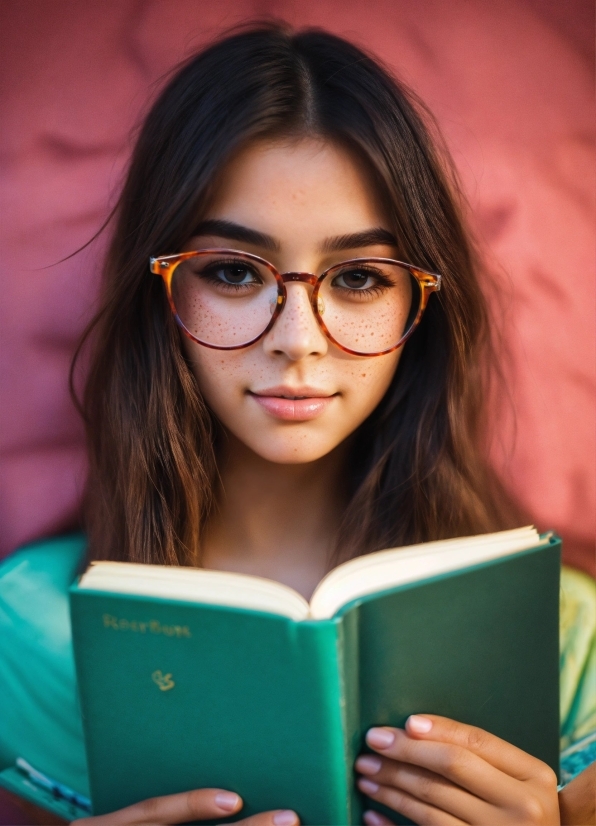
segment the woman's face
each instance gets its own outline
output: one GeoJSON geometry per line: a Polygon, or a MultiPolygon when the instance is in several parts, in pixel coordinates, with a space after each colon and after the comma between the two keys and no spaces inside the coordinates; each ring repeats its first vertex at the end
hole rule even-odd
{"type": "MultiPolygon", "coordinates": [[[[256,343],[244,349],[224,351],[207,348],[184,337],[185,347],[206,402],[227,430],[262,458],[277,463],[307,463],[323,457],[345,440],[372,412],[388,389],[400,357],[401,348],[385,356],[361,357],[347,354],[327,339],[315,320],[309,301],[311,287],[301,282],[288,282],[286,305],[271,330],[256,343]]],[[[244,230],[199,229],[184,250],[224,247],[250,252],[270,261],[280,272],[308,272],[316,274],[348,258],[371,256],[396,258],[398,251],[390,241],[382,242],[374,238],[348,239],[353,235],[383,228],[389,235],[389,223],[369,175],[357,158],[345,149],[326,142],[307,139],[296,141],[270,141],[253,144],[238,154],[225,169],[205,220],[222,220],[265,236],[251,238],[244,230]]]]}

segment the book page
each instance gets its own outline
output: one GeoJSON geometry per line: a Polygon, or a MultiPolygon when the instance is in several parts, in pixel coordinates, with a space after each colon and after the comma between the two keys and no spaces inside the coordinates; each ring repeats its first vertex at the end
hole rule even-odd
{"type": "Polygon", "coordinates": [[[94,562],[82,577],[78,589],[142,595],[255,610],[286,616],[298,621],[309,615],[309,605],[301,595],[290,587],[268,579],[236,573],[184,567],[112,562],[94,562]]]}
{"type": "Polygon", "coordinates": [[[542,540],[533,526],[497,533],[432,542],[378,552],[353,559],[339,566],[326,575],[316,588],[310,603],[310,614],[313,619],[330,618],[342,607],[356,598],[411,582],[417,581],[523,551],[549,542],[548,536],[542,540]]]}

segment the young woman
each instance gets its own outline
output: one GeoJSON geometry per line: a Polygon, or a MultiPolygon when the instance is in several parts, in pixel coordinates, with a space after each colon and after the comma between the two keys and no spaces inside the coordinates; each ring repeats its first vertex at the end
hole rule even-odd
{"type": "MultiPolygon", "coordinates": [[[[346,558],[391,546],[495,530],[517,523],[483,456],[483,397],[489,356],[487,316],[474,255],[464,227],[450,167],[432,142],[423,108],[371,58],[342,39],[317,31],[294,34],[273,26],[242,31],[208,48],[186,64],[163,91],[144,122],[117,210],[117,223],[106,266],[103,303],[86,339],[94,349],[83,404],[90,449],[88,528],[91,558],[201,566],[254,574],[282,581],[309,597],[326,570],[346,558]]],[[[558,824],[557,780],[548,766],[484,731],[429,714],[410,718],[405,729],[371,728],[366,739],[373,752],[355,762],[362,793],[421,824],[558,824]]],[[[229,816],[243,807],[238,795],[224,790],[200,789],[144,802],[108,816],[77,821],[82,826],[173,823],[229,816]]],[[[276,810],[241,821],[258,826],[298,823],[296,813],[276,810]]],[[[369,809],[366,824],[391,822],[369,809]]]]}

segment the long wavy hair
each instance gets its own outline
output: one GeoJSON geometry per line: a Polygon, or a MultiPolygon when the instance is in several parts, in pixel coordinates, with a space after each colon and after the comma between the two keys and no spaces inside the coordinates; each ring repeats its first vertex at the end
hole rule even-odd
{"type": "Polygon", "coordinates": [[[488,531],[511,525],[515,519],[485,458],[483,405],[490,346],[487,309],[479,284],[477,261],[462,218],[461,198],[451,165],[426,108],[374,58],[347,41],[316,28],[295,33],[282,24],[264,24],[238,30],[209,46],[182,65],[158,96],[141,129],[115,213],[115,229],[106,261],[101,306],[80,345],[91,344],[91,360],[82,405],[87,431],[90,465],[86,519],[92,557],[157,563],[201,565],[201,534],[213,504],[217,462],[214,433],[217,427],[183,353],[179,333],[166,302],[162,281],[148,272],[149,256],[179,251],[188,240],[211,198],[220,170],[236,151],[258,138],[314,136],[352,148],[371,169],[406,261],[443,275],[443,290],[432,298],[422,322],[405,346],[394,380],[381,403],[355,434],[349,465],[349,499],[337,538],[333,562],[386,547],[488,531]]]}

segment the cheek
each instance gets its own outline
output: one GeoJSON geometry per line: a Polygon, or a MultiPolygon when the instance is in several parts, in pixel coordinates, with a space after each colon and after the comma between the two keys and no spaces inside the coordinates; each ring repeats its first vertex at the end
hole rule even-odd
{"type": "Polygon", "coordinates": [[[374,357],[365,361],[359,361],[351,371],[350,380],[350,393],[353,402],[355,401],[362,419],[366,418],[378,405],[387,391],[394,377],[402,352],[402,348],[385,356],[374,357]]]}
{"type": "Polygon", "coordinates": [[[246,369],[242,363],[242,356],[236,351],[219,351],[206,348],[191,342],[185,343],[185,349],[190,360],[192,370],[205,401],[215,414],[221,416],[225,409],[242,397],[242,376],[246,374],[246,369]]]}

